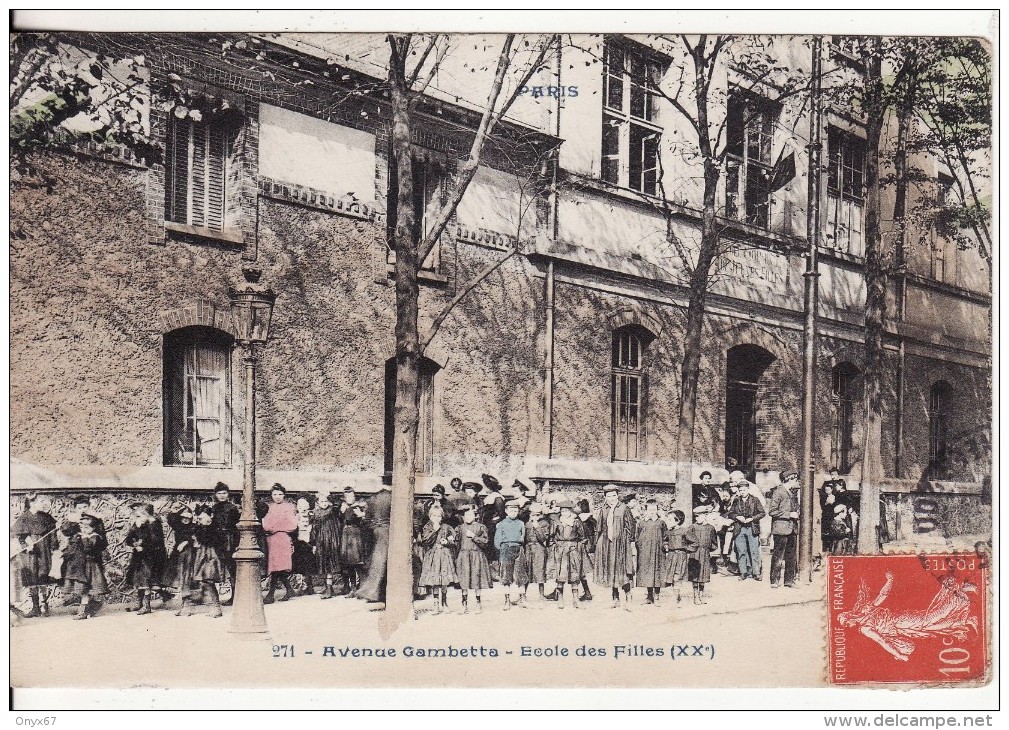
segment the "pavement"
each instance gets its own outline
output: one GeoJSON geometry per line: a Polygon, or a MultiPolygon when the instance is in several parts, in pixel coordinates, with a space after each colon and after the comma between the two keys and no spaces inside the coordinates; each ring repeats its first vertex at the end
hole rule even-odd
{"type": "Polygon", "coordinates": [[[358,600],[343,597],[324,601],[312,594],[264,607],[271,634],[249,642],[229,633],[230,608],[217,620],[202,611],[186,618],[174,616],[175,605],[142,617],[119,608],[105,608],[89,621],[72,621],[72,608],[43,618],[26,619],[11,629],[11,685],[17,687],[165,687],[254,686],[341,687],[435,686],[452,687],[532,686],[537,687],[810,686],[823,684],[825,607],[823,573],[814,573],[814,582],[772,589],[768,583],[715,574],[706,589],[706,605],[694,605],[690,585],[685,583],[678,602],[674,590],[664,589],[659,605],[644,605],[645,589],[635,588],[630,610],[612,608],[607,589],[593,586],[594,600],[572,609],[569,596],[562,611],[556,602],[538,602],[534,586],[526,607],[505,610],[502,586],[484,592],[482,613],[461,614],[460,592],[449,591],[449,614],[433,615],[431,598],[415,603],[415,616],[384,640],[379,633],[380,610],[358,600]]]}

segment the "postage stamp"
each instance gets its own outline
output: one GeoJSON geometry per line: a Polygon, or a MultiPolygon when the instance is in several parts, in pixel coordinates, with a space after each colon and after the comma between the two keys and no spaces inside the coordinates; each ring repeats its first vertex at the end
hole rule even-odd
{"type": "Polygon", "coordinates": [[[839,685],[882,683],[973,683],[985,679],[989,660],[986,633],[987,596],[989,563],[983,554],[949,553],[939,554],[863,556],[837,556],[829,559],[828,590],[829,620],[829,682],[839,685]]]}

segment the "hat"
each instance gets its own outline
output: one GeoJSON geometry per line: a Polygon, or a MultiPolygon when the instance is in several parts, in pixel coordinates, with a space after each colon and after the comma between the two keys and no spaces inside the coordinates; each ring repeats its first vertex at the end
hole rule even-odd
{"type": "Polygon", "coordinates": [[[798,473],[793,470],[786,470],[781,473],[781,481],[783,482],[787,481],[792,478],[798,478],[798,473]]]}
{"type": "Polygon", "coordinates": [[[349,486],[347,486],[343,489],[343,493],[355,493],[355,489],[349,486]]]}
{"type": "Polygon", "coordinates": [[[446,497],[446,490],[444,486],[440,484],[436,484],[432,489],[432,494],[439,494],[446,497]]]}
{"type": "Polygon", "coordinates": [[[578,507],[581,512],[586,513],[590,511],[590,505],[588,499],[581,499],[578,503],[578,507]]]}
{"type": "Polygon", "coordinates": [[[90,500],[87,496],[79,495],[73,499],[73,506],[84,505],[90,505],[90,500]]]}
{"type": "Polygon", "coordinates": [[[225,492],[230,492],[230,487],[223,482],[219,481],[214,488],[214,493],[225,492]]]}
{"type": "Polygon", "coordinates": [[[621,501],[626,504],[636,499],[637,495],[636,493],[631,493],[621,498],[621,501]]]}
{"type": "Polygon", "coordinates": [[[559,509],[567,509],[574,510],[574,504],[569,500],[564,500],[556,504],[559,509]]]}
{"type": "Polygon", "coordinates": [[[211,508],[205,504],[201,504],[196,507],[194,513],[195,515],[206,514],[210,515],[212,512],[211,508]]]}
{"type": "Polygon", "coordinates": [[[603,491],[604,495],[611,493],[619,493],[619,489],[616,485],[612,484],[608,484],[604,486],[603,491]]]}
{"type": "Polygon", "coordinates": [[[847,509],[846,505],[842,504],[837,504],[834,508],[834,513],[837,514],[841,512],[842,510],[846,510],[847,509]]]}
{"type": "Polygon", "coordinates": [[[521,506],[519,500],[515,498],[512,498],[505,501],[505,508],[514,507],[518,508],[521,506]]]}
{"type": "Polygon", "coordinates": [[[469,488],[474,490],[478,493],[483,490],[483,485],[479,483],[473,482],[463,482],[463,488],[469,488]]]}
{"type": "Polygon", "coordinates": [[[474,511],[476,510],[476,506],[471,503],[463,504],[459,510],[459,511],[463,513],[474,511]]]}
{"type": "Polygon", "coordinates": [[[482,474],[481,478],[484,484],[490,491],[500,491],[503,487],[500,483],[494,476],[487,474],[482,474]]]}
{"type": "Polygon", "coordinates": [[[729,475],[729,479],[730,483],[736,483],[746,479],[745,475],[742,471],[734,470],[729,475]]]}
{"type": "Polygon", "coordinates": [[[535,491],[536,487],[530,487],[525,484],[517,479],[512,483],[512,488],[524,493],[531,491],[535,491]]]}
{"type": "Polygon", "coordinates": [[[745,478],[743,478],[734,483],[734,486],[741,488],[748,486],[752,483],[745,478]]]}

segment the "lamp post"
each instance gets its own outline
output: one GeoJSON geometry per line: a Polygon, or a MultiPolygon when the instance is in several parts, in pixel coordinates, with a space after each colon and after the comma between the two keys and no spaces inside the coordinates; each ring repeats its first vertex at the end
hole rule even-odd
{"type": "Polygon", "coordinates": [[[245,449],[242,506],[238,524],[239,544],[234,556],[236,563],[236,576],[230,632],[257,639],[268,631],[261,592],[260,562],[264,555],[257,544],[257,528],[259,524],[255,509],[256,464],[255,459],[256,429],[256,369],[258,358],[255,347],[266,345],[276,294],[259,283],[260,270],[245,268],[243,272],[246,282],[229,291],[236,342],[244,351],[243,361],[246,375],[246,400],[245,449]]]}

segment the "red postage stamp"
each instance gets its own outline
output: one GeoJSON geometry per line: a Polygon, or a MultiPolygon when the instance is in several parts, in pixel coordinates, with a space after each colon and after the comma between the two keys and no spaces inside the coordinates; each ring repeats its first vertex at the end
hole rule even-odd
{"type": "Polygon", "coordinates": [[[829,682],[836,685],[886,683],[954,683],[977,682],[985,678],[988,659],[987,599],[988,556],[984,554],[937,554],[862,556],[836,556],[829,559],[828,587],[829,625],[828,631],[829,682]]]}

